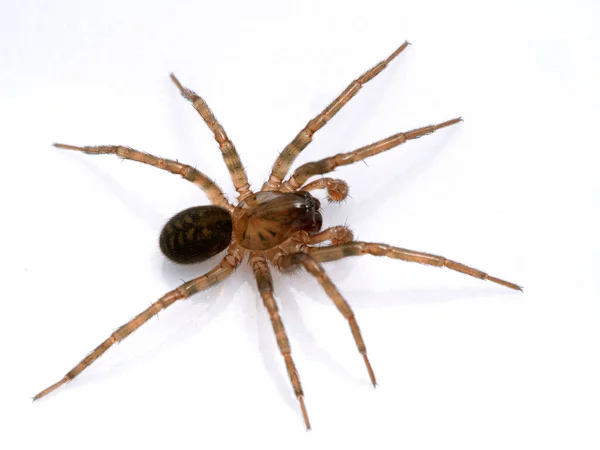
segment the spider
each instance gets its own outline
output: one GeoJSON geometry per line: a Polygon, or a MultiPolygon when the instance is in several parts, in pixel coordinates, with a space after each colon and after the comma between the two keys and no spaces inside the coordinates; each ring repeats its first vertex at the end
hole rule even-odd
{"type": "Polygon", "coordinates": [[[125,146],[78,146],[54,143],[54,147],[92,154],[114,154],[122,158],[141,162],[179,175],[201,188],[213,204],[193,207],[178,213],[167,222],[160,234],[159,245],[165,256],[176,263],[185,264],[203,261],[225,250],[226,254],[216,266],[206,273],[183,284],[169,292],[115,331],[60,380],[37,394],[32,400],[38,400],[76,377],[116,343],[120,342],[165,308],[225,280],[247,257],[257,283],[258,290],[268,314],[307,429],[310,425],[299,376],[292,357],[290,344],[275,299],[271,273],[272,267],[288,273],[301,266],[316,279],[348,323],[372,384],[377,385],[376,378],[368,358],[365,344],[352,309],[323,269],[322,263],[360,255],[381,256],[451,269],[480,279],[488,280],[515,290],[523,290],[518,285],[489,275],[481,271],[444,257],[383,244],[355,241],[351,230],[345,226],[334,226],[321,231],[323,221],[320,202],[310,192],[324,188],[330,201],[339,202],[348,197],[349,185],[343,180],[325,177],[309,182],[311,177],[330,173],[338,167],[355,163],[398,146],[406,142],[460,122],[460,117],[436,124],[396,134],[361,148],[301,165],[286,179],[289,169],[300,152],[307,147],[316,133],[369,81],[384,70],[410,43],[405,42],[386,59],[378,63],[355,80],[330,104],[307,124],[277,157],[268,179],[257,193],[251,190],[246,173],[235,147],[203,98],[183,86],[172,73],[170,77],[184,98],[190,101],[214,135],[237,192],[237,205],[230,203],[219,186],[203,173],[188,165],[154,156],[125,146]]]}

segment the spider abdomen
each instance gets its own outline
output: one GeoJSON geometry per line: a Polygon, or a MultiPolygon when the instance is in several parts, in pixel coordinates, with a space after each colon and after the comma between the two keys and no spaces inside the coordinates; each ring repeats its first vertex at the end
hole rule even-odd
{"type": "Polygon", "coordinates": [[[160,235],[159,242],[161,250],[165,256],[176,263],[185,264],[200,262],[213,256],[225,249],[231,241],[232,229],[232,218],[228,211],[222,208],[210,205],[211,206],[199,206],[186,209],[173,216],[165,225],[160,235]]]}

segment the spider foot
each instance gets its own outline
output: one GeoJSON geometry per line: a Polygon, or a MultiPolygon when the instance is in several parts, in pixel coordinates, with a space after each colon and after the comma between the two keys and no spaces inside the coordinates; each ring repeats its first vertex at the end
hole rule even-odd
{"type": "Polygon", "coordinates": [[[307,431],[311,429],[311,427],[304,401],[303,395],[299,395],[298,398],[300,404],[303,417],[307,431]]]}
{"type": "Polygon", "coordinates": [[[196,93],[189,89],[184,87],[173,73],[170,73],[170,78],[180,91],[182,96],[189,101],[193,102],[196,97],[198,97],[196,93]]]}
{"type": "Polygon", "coordinates": [[[32,401],[35,401],[47,395],[58,388],[64,384],[69,381],[69,378],[65,377],[58,382],[45,389],[33,397],[32,401]]]}
{"type": "Polygon", "coordinates": [[[365,364],[372,384],[374,388],[375,387],[377,386],[377,383],[375,375],[367,355],[366,352],[362,353],[365,364]]]}

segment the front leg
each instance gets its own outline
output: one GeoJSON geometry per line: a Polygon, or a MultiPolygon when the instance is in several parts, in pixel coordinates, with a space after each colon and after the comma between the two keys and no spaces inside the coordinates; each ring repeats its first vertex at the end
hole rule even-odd
{"type": "Polygon", "coordinates": [[[455,118],[444,122],[419,128],[406,132],[401,132],[350,152],[338,154],[321,160],[307,163],[297,168],[291,177],[281,185],[281,192],[290,192],[299,189],[311,177],[317,175],[321,175],[332,172],[338,167],[351,164],[392,149],[410,140],[413,140],[431,133],[438,130],[461,122],[462,118],[455,118]]]}
{"type": "Polygon", "coordinates": [[[466,274],[479,279],[488,280],[515,290],[522,291],[522,287],[510,282],[491,276],[484,272],[466,265],[446,258],[441,256],[395,247],[385,244],[353,241],[337,245],[315,248],[310,248],[309,253],[317,262],[324,262],[338,260],[346,257],[363,255],[368,254],[376,256],[384,256],[405,261],[440,267],[446,267],[452,270],[466,274]]]}
{"type": "Polygon", "coordinates": [[[284,149],[280,154],[274,164],[270,175],[268,181],[264,183],[262,190],[277,190],[280,186],[283,180],[297,156],[304,150],[312,140],[314,134],[324,126],[351,98],[355,96],[362,87],[385,69],[410,43],[404,42],[401,46],[392,53],[389,57],[375,65],[349,84],[343,92],[319,114],[308,122],[307,124],[289,144],[284,149]]]}

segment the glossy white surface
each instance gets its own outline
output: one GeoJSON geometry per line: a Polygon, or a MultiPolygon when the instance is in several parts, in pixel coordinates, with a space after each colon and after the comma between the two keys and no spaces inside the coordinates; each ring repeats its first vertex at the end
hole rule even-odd
{"type": "Polygon", "coordinates": [[[599,281],[599,215],[598,140],[600,57],[599,7],[597,2],[473,2],[306,1],[286,2],[259,0],[248,2],[35,1],[5,2],[0,8],[0,107],[2,162],[2,286],[0,400],[1,421],[0,448],[156,448],[160,449],[215,448],[592,449],[600,446],[599,281]],[[368,257],[327,264],[329,274],[355,309],[380,386],[373,390],[345,321],[309,275],[276,276],[276,290],[305,392],[313,430],[306,434],[269,322],[246,264],[226,283],[171,308],[108,353],[70,385],[33,405],[29,398],[59,378],[114,330],[176,285],[211,268],[209,262],[182,269],[165,261],[158,248],[159,229],[174,212],[207,200],[193,184],[153,168],[107,156],[91,156],[53,149],[52,141],[78,145],[120,144],[189,163],[215,177],[231,197],[234,192],[217,146],[205,125],[168,79],[170,71],[205,98],[239,150],[253,186],[260,188],[277,154],[307,122],[356,77],[391,52],[407,38],[413,45],[339,113],[298,159],[297,164],[358,147],[403,130],[462,116],[465,122],[335,173],[350,183],[352,198],[340,206],[324,203],[325,226],[349,222],[358,238],[441,254],[525,286],[524,295],[445,270],[368,257]]]}

